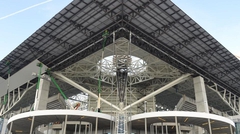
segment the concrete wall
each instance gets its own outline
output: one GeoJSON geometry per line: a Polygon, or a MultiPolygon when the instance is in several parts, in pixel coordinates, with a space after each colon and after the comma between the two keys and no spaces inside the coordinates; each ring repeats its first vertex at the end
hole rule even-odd
{"type": "MultiPolygon", "coordinates": [[[[40,61],[36,60],[34,61],[23,68],[14,74],[11,74],[9,87],[10,91],[11,91],[22,85],[28,81],[33,79],[34,78],[36,77],[31,75],[33,72],[38,73],[39,71],[39,67],[36,66],[37,62],[38,64],[39,62],[40,61]]],[[[0,78],[0,97],[1,97],[7,93],[7,80],[8,82],[7,78],[6,80],[1,77],[0,78]]],[[[44,65],[42,69],[43,73],[45,71],[47,67],[45,66],[44,65]]]]}

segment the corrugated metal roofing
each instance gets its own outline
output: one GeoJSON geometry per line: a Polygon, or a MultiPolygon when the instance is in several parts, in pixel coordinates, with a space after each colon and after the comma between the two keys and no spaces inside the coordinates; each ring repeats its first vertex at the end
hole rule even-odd
{"type": "MultiPolygon", "coordinates": [[[[112,32],[121,28],[127,29],[116,32],[116,38],[123,37],[128,38],[128,30],[135,34],[132,38],[134,44],[149,52],[168,63],[178,68],[184,72],[189,72],[198,75],[202,75],[206,80],[208,79],[214,82],[240,96],[240,61],[207,32],[173,3],[169,0],[97,0],[75,0],[66,7],[40,28],[9,54],[0,63],[0,77],[7,78],[7,70],[6,61],[11,61],[12,74],[16,72],[31,62],[36,59],[55,70],[60,70],[73,63],[101,49],[101,43],[91,44],[102,38],[103,31],[107,29],[112,32]],[[143,42],[144,39],[153,45],[149,45],[143,42]]],[[[109,39],[107,44],[111,44],[111,39],[109,39]]]]}

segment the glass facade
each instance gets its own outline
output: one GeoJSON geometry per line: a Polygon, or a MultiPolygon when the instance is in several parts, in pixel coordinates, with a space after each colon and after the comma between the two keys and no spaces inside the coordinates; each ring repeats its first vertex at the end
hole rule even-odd
{"type": "Polygon", "coordinates": [[[235,122],[235,130],[236,134],[240,134],[240,122],[235,122]]]}
{"type": "Polygon", "coordinates": [[[2,128],[4,120],[5,119],[0,118],[0,132],[2,132],[2,128]]]}

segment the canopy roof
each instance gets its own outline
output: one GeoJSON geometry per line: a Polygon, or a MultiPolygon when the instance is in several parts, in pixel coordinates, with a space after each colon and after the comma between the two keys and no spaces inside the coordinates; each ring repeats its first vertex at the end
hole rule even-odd
{"type": "MultiPolygon", "coordinates": [[[[57,14],[22,43],[0,62],[0,76],[6,79],[8,68],[5,62],[10,61],[13,74],[28,64],[36,59],[43,63],[54,70],[61,70],[70,65],[101,49],[102,45],[101,41],[103,32],[107,30],[111,33],[116,30],[116,39],[122,37],[129,39],[129,31],[133,33],[131,40],[134,44],[164,61],[186,73],[190,73],[203,76],[208,84],[215,83],[240,96],[240,90],[237,88],[240,87],[240,61],[207,32],[173,3],[169,0],[81,0],[75,0],[57,14]]],[[[112,44],[112,35],[108,36],[107,45],[112,44]]]]}

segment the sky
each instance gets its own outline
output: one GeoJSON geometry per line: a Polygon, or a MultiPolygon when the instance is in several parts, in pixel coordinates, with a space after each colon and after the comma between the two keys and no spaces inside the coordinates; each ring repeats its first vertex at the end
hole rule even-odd
{"type": "MultiPolygon", "coordinates": [[[[0,61],[8,54],[49,20],[57,13],[71,2],[73,0],[0,0],[0,61]]],[[[187,14],[209,33],[225,47],[231,52],[236,55],[240,55],[240,7],[240,0],[171,0],[187,14]]]]}
{"type": "Polygon", "coordinates": [[[235,55],[236,55],[240,56],[240,14],[239,16],[240,10],[240,0],[172,0],[175,4],[187,14],[196,22],[203,28],[218,41],[226,48],[235,55]]]}

